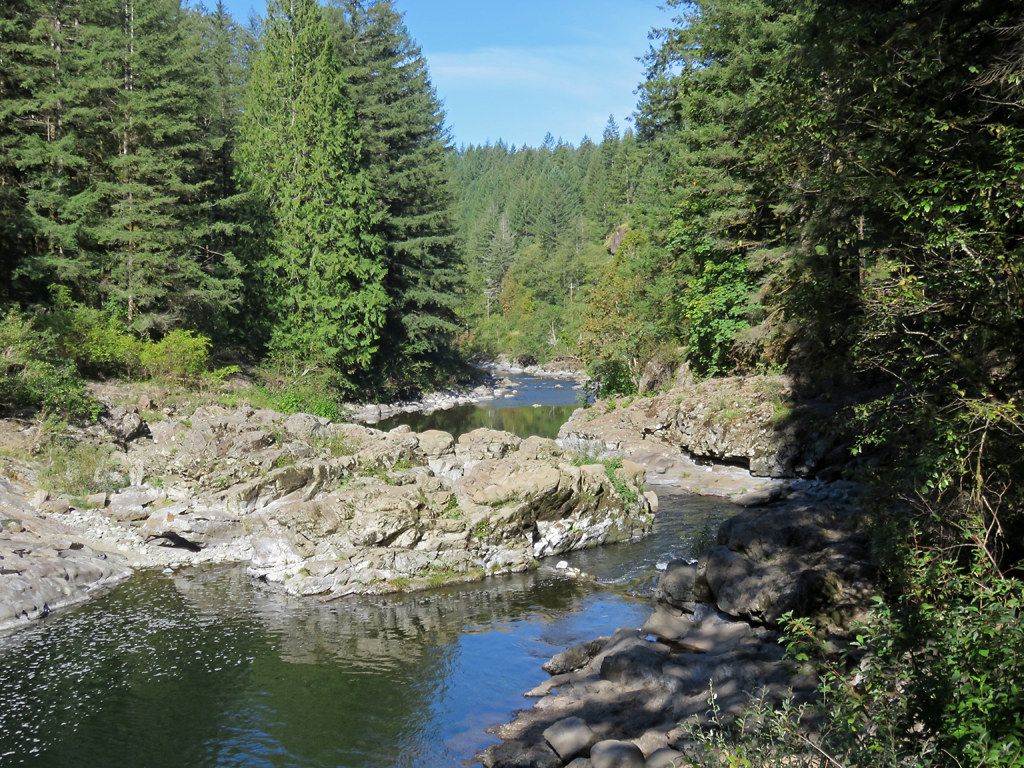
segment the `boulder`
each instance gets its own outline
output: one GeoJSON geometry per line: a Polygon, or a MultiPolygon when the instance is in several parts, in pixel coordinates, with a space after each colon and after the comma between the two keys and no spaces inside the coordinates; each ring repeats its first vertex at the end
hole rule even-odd
{"type": "Polygon", "coordinates": [[[598,655],[610,638],[602,637],[573,646],[555,655],[541,667],[547,672],[552,675],[564,674],[581,668],[588,664],[594,657],[598,655]]]}
{"type": "Polygon", "coordinates": [[[664,747],[655,751],[647,757],[646,764],[647,768],[680,768],[686,764],[685,755],[677,750],[668,747],[664,747]]]}
{"type": "Polygon", "coordinates": [[[482,763],[487,768],[560,768],[565,764],[552,749],[545,744],[527,744],[517,741],[507,741],[489,748],[482,756],[482,763]]]}
{"type": "Polygon", "coordinates": [[[567,762],[579,756],[587,756],[598,739],[595,733],[585,721],[578,717],[570,717],[558,721],[543,731],[543,736],[548,745],[555,751],[562,760],[567,762]]]}
{"type": "Polygon", "coordinates": [[[708,587],[703,569],[684,560],[672,560],[660,578],[656,596],[658,600],[685,611],[692,612],[696,603],[703,603],[710,602],[712,598],[711,592],[708,587]]]}
{"type": "Polygon", "coordinates": [[[607,740],[596,743],[591,751],[590,758],[593,768],[645,768],[646,762],[642,751],[635,745],[629,742],[613,740],[607,740]]]}
{"type": "Polygon", "coordinates": [[[653,358],[645,365],[638,384],[638,392],[641,396],[649,394],[665,388],[672,382],[673,366],[671,362],[658,358],[653,358]]]}
{"type": "Polygon", "coordinates": [[[100,418],[100,423],[118,445],[123,447],[138,438],[151,436],[148,426],[139,414],[138,409],[134,407],[130,408],[114,407],[105,412],[100,418]]]}
{"type": "Polygon", "coordinates": [[[453,454],[455,449],[455,441],[451,434],[437,430],[429,430],[418,434],[420,452],[430,459],[434,459],[453,454]]]}
{"type": "Polygon", "coordinates": [[[601,661],[600,674],[602,679],[616,683],[631,684],[648,679],[652,679],[659,676],[666,657],[661,648],[657,647],[641,639],[637,638],[608,653],[601,661]]]}

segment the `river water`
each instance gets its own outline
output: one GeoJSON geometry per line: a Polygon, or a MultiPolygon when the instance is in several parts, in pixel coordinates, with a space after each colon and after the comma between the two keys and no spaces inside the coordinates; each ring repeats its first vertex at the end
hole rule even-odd
{"type": "Polygon", "coordinates": [[[437,429],[451,433],[457,438],[462,434],[482,427],[511,432],[522,437],[533,435],[555,439],[561,426],[566,422],[573,411],[580,406],[586,395],[579,386],[570,381],[562,381],[552,378],[521,375],[510,377],[514,384],[511,388],[515,394],[493,401],[456,407],[427,414],[422,413],[402,414],[385,420],[373,426],[385,430],[407,423],[414,431],[437,429]]]}
{"type": "MultiPolygon", "coordinates": [[[[268,766],[371,768],[445,768],[472,763],[473,756],[496,739],[486,731],[531,704],[522,694],[547,678],[539,665],[565,646],[643,622],[649,612],[647,593],[658,563],[699,551],[718,522],[734,510],[724,501],[664,494],[655,533],[643,541],[575,553],[566,560],[596,577],[594,581],[572,579],[547,562],[536,572],[404,596],[327,601],[292,599],[251,581],[240,566],[187,570],[168,576],[155,572],[140,573],[104,597],[0,639],[0,766],[268,766]]],[[[537,385],[568,399],[572,388],[555,389],[550,379],[537,385]]],[[[443,421],[414,424],[419,428],[440,427],[443,421]]],[[[567,401],[542,406],[572,408],[567,401]]]]}

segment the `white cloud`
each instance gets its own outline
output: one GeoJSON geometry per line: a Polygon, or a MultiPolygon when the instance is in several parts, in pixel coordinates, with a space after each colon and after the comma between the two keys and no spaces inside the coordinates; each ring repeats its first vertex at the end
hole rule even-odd
{"type": "Polygon", "coordinates": [[[623,62],[630,62],[633,56],[627,51],[616,51],[596,46],[574,46],[560,48],[490,47],[455,53],[435,52],[430,55],[430,66],[433,78],[441,90],[488,88],[494,89],[525,88],[555,92],[575,99],[586,100],[607,95],[609,91],[630,91],[636,84],[637,67],[622,67],[623,62]]]}

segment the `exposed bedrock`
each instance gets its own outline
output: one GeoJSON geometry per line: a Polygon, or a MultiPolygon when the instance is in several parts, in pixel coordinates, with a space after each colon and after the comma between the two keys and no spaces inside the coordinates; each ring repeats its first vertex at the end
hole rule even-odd
{"type": "MultiPolygon", "coordinates": [[[[582,461],[550,440],[481,429],[455,439],[445,432],[412,433],[405,427],[386,432],[351,424],[333,424],[306,414],[285,415],[269,411],[205,405],[186,419],[153,422],[145,431],[123,419],[127,428],[118,432],[119,458],[126,488],[90,499],[54,499],[21,515],[34,526],[45,524],[95,544],[125,567],[167,567],[229,561],[248,562],[250,574],[298,595],[337,596],[413,589],[526,570],[540,557],[641,537],[652,528],[656,497],[643,491],[644,470],[630,462],[610,464],[582,461]]],[[[21,616],[40,615],[61,601],[39,601],[39,608],[25,611],[7,599],[4,610],[21,616]]],[[[82,580],[105,584],[114,576],[101,568],[93,578],[81,563],[82,580]]],[[[67,564],[85,562],[86,549],[62,556],[67,564]]],[[[7,565],[0,583],[14,590],[13,567],[7,565]]],[[[19,578],[32,581],[37,572],[22,565],[19,578]]],[[[0,498],[0,509],[12,508],[12,503],[0,498]]]]}
{"type": "Polygon", "coordinates": [[[729,496],[752,494],[751,503],[764,503],[777,497],[790,479],[814,477],[845,458],[843,441],[832,424],[835,407],[823,402],[799,402],[789,376],[757,376],[724,378],[697,382],[683,375],[668,392],[638,399],[627,398],[599,401],[589,408],[577,410],[559,432],[559,443],[574,450],[625,456],[646,466],[649,482],[676,484],[699,493],[729,496]]]}

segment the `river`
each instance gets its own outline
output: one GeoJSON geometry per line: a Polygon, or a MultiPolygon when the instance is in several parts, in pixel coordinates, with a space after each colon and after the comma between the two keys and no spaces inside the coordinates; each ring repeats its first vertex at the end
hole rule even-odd
{"type": "MultiPolygon", "coordinates": [[[[658,563],[699,552],[719,521],[734,510],[726,501],[664,494],[654,533],[644,541],[576,553],[564,559],[595,577],[594,581],[572,579],[547,561],[536,572],[403,596],[325,602],[290,598],[251,581],[240,566],[188,570],[169,575],[144,571],[100,599],[0,639],[0,766],[227,766],[385,768],[448,768],[469,762],[478,751],[497,740],[486,731],[530,703],[522,694],[547,678],[539,665],[565,646],[643,622],[650,610],[646,598],[658,563]]],[[[576,397],[571,385],[549,379],[522,383],[519,398],[481,405],[467,416],[446,412],[403,419],[415,428],[461,428],[482,420],[530,435],[530,418],[567,418],[576,397]]]]}

